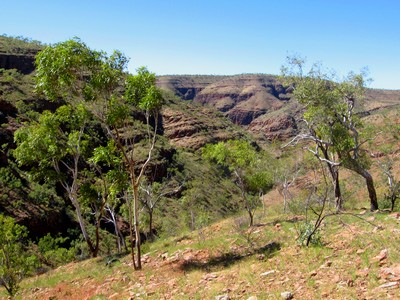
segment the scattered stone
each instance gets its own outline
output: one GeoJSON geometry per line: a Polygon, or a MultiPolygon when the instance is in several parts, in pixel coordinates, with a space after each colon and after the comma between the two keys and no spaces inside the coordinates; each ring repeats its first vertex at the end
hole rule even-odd
{"type": "Polygon", "coordinates": [[[258,260],[264,260],[265,258],[265,254],[258,254],[257,257],[258,260]]]}
{"type": "Polygon", "coordinates": [[[228,294],[223,294],[225,295],[218,295],[214,298],[217,300],[229,300],[230,298],[228,294]]]}
{"type": "Polygon", "coordinates": [[[276,272],[275,270],[271,270],[260,274],[260,276],[266,276],[272,274],[276,272]]]}
{"type": "Polygon", "coordinates": [[[331,267],[332,263],[332,261],[326,261],[328,262],[324,262],[326,263],[320,266],[320,268],[323,268],[321,269],[326,268],[327,268],[331,267]]]}
{"type": "Polygon", "coordinates": [[[381,226],[377,226],[373,228],[372,232],[374,233],[378,231],[378,230],[382,230],[384,228],[381,226]]]}
{"type": "Polygon", "coordinates": [[[286,300],[289,300],[293,298],[293,294],[291,292],[287,291],[281,293],[281,297],[286,300]]]}
{"type": "Polygon", "coordinates": [[[332,277],[330,279],[331,282],[336,283],[340,282],[341,278],[340,280],[340,275],[338,274],[332,274],[332,277]]]}
{"type": "Polygon", "coordinates": [[[380,273],[380,277],[383,278],[388,278],[392,281],[400,281],[400,264],[396,264],[398,265],[390,266],[392,267],[381,268],[380,273]]]}
{"type": "Polygon", "coordinates": [[[398,219],[400,218],[400,213],[398,212],[396,212],[389,215],[392,217],[398,219]]]}
{"type": "Polygon", "coordinates": [[[309,275],[311,276],[309,277],[313,277],[317,275],[317,271],[316,270],[312,270],[314,271],[311,271],[309,275]]]}
{"type": "Polygon", "coordinates": [[[218,275],[214,273],[207,273],[209,274],[205,274],[202,278],[203,280],[208,281],[212,280],[218,277],[218,275]]]}
{"type": "Polygon", "coordinates": [[[380,285],[379,288],[391,288],[395,287],[399,285],[399,282],[395,281],[397,282],[390,282],[380,285]]]}
{"type": "Polygon", "coordinates": [[[155,291],[148,291],[146,294],[146,296],[150,296],[155,294],[155,291]]]}
{"type": "Polygon", "coordinates": [[[148,254],[144,254],[146,255],[143,255],[141,259],[142,263],[149,263],[150,261],[150,256],[148,254]]]}
{"type": "Polygon", "coordinates": [[[379,262],[384,260],[386,259],[388,255],[388,251],[387,249],[383,249],[375,258],[374,256],[374,260],[379,262]]]}
{"type": "Polygon", "coordinates": [[[356,252],[356,254],[361,254],[365,252],[365,249],[358,249],[356,252]]]}
{"type": "Polygon", "coordinates": [[[367,268],[359,270],[356,271],[356,276],[359,277],[368,277],[369,273],[369,269],[367,268]]]}
{"type": "Polygon", "coordinates": [[[332,261],[327,261],[325,264],[326,267],[331,267],[332,263],[332,261]]]}
{"type": "Polygon", "coordinates": [[[255,300],[259,299],[255,296],[250,296],[250,297],[246,299],[248,300],[255,300]]]}
{"type": "Polygon", "coordinates": [[[351,287],[355,286],[354,285],[354,281],[351,279],[346,279],[348,280],[343,280],[341,281],[337,284],[338,288],[351,287]]]}
{"type": "Polygon", "coordinates": [[[375,220],[375,216],[369,216],[371,217],[367,217],[366,220],[366,221],[370,222],[374,222],[375,220]]]}
{"type": "Polygon", "coordinates": [[[348,279],[346,282],[347,286],[349,287],[353,287],[354,285],[354,281],[352,279],[348,279]]]}

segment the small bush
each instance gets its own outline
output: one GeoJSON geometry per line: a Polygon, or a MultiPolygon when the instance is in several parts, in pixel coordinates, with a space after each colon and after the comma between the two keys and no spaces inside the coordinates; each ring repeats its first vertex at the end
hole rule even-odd
{"type": "Polygon", "coordinates": [[[74,247],[68,248],[64,248],[63,246],[68,240],[68,238],[59,237],[53,238],[49,233],[47,235],[41,238],[38,243],[38,247],[43,259],[45,264],[52,267],[56,267],[58,266],[74,260],[75,258],[75,252],[76,252],[74,247]]]}
{"type": "Polygon", "coordinates": [[[37,267],[38,263],[37,258],[28,251],[24,242],[26,239],[28,232],[26,228],[15,223],[13,218],[0,214],[0,285],[4,286],[11,297],[19,290],[19,284],[23,277],[33,272],[33,270],[37,267]]]}
{"type": "Polygon", "coordinates": [[[313,233],[314,229],[314,225],[310,222],[302,222],[297,229],[298,233],[298,236],[297,241],[299,245],[306,245],[309,238],[311,235],[310,244],[316,246],[321,246],[322,244],[321,235],[319,229],[318,229],[313,233]]]}

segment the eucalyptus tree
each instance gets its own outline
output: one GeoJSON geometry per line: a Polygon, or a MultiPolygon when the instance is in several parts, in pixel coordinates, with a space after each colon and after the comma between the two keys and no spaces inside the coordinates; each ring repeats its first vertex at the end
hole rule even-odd
{"type": "Polygon", "coordinates": [[[19,284],[25,275],[26,275],[33,271],[37,264],[36,258],[28,253],[25,248],[23,242],[27,237],[28,233],[27,229],[23,226],[16,224],[13,218],[0,214],[0,286],[3,286],[12,298],[19,289],[19,284]]]}
{"type": "Polygon", "coordinates": [[[120,156],[119,156],[113,140],[109,140],[106,146],[99,146],[94,149],[92,157],[89,160],[90,165],[96,175],[96,180],[88,188],[89,193],[98,198],[97,205],[95,210],[97,223],[104,221],[113,225],[117,243],[118,253],[121,253],[122,247],[126,247],[125,240],[118,226],[118,209],[121,205],[120,201],[123,197],[129,185],[128,176],[124,169],[123,162],[120,156]]]}
{"type": "MultiPolygon", "coordinates": [[[[384,116],[384,126],[379,126],[380,134],[384,135],[385,142],[378,146],[379,147],[374,149],[376,153],[372,155],[377,158],[376,159],[377,164],[383,175],[387,184],[387,188],[384,194],[385,200],[390,201],[390,208],[392,212],[395,207],[396,201],[400,196],[400,181],[399,181],[395,171],[396,159],[396,154],[398,150],[398,143],[400,140],[400,125],[393,122],[394,117],[399,118],[400,114],[400,110],[390,112],[392,116],[384,116]]],[[[388,203],[384,203],[384,207],[388,205],[388,203]]]]}
{"type": "Polygon", "coordinates": [[[40,115],[37,121],[32,120],[29,124],[26,124],[16,131],[14,137],[17,147],[13,153],[19,165],[30,166],[34,177],[38,181],[42,180],[55,182],[56,181],[60,183],[68,195],[68,197],[75,209],[77,219],[79,223],[82,234],[92,256],[96,258],[99,248],[99,236],[94,242],[89,235],[84,217],[82,213],[82,205],[79,199],[79,189],[82,171],[85,167],[85,159],[90,155],[91,137],[86,130],[88,118],[88,114],[81,104],[74,108],[69,105],[64,105],[59,108],[53,113],[45,111],[40,115]]]}
{"type": "Polygon", "coordinates": [[[260,153],[246,141],[232,140],[224,142],[220,142],[214,145],[210,144],[206,145],[203,149],[203,156],[207,159],[216,162],[219,166],[227,171],[240,191],[241,195],[241,202],[248,214],[249,218],[249,226],[254,225],[254,211],[258,204],[261,194],[272,187],[273,182],[271,173],[262,168],[263,160],[260,153]]]}
{"type": "Polygon", "coordinates": [[[154,215],[156,208],[162,200],[169,196],[179,193],[183,188],[183,183],[178,182],[177,178],[172,178],[171,176],[167,176],[164,181],[160,183],[153,180],[144,180],[140,186],[140,193],[141,195],[140,200],[142,204],[143,208],[147,213],[148,217],[148,232],[150,240],[154,240],[154,215]]]}
{"type": "Polygon", "coordinates": [[[150,161],[155,146],[158,118],[158,112],[162,104],[161,94],[155,85],[156,76],[145,68],[139,68],[137,75],[126,74],[128,59],[118,50],[109,56],[103,52],[90,49],[87,45],[77,38],[70,40],[47,47],[36,56],[37,76],[37,91],[43,93],[48,99],[56,99],[61,97],[71,104],[83,103],[101,124],[109,138],[113,140],[125,167],[125,171],[129,174],[130,187],[132,196],[127,198],[130,214],[129,222],[133,265],[135,269],[141,269],[139,214],[139,184],[150,161]],[[135,247],[137,252],[136,259],[134,253],[135,247]],[[135,147],[139,142],[141,147],[135,147]]]}
{"type": "Polygon", "coordinates": [[[281,69],[285,81],[292,86],[295,99],[304,106],[303,120],[306,125],[306,131],[296,136],[290,143],[295,144],[301,141],[310,141],[313,145],[305,148],[327,165],[333,181],[337,210],[342,208],[342,198],[339,181],[339,167],[342,166],[357,173],[365,179],[369,195],[371,210],[378,210],[378,204],[372,176],[368,171],[370,164],[367,153],[363,147],[368,138],[360,130],[363,126],[359,116],[354,111],[356,102],[362,100],[365,90],[365,73],[357,74],[351,73],[342,80],[337,80],[335,74],[326,72],[320,64],[314,64],[308,72],[304,73],[304,60],[297,57],[288,58],[289,64],[281,69]]]}

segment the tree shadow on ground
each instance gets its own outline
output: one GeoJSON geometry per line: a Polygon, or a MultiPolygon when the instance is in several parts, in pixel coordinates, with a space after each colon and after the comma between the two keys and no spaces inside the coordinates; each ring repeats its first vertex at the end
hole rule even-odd
{"type": "Polygon", "coordinates": [[[292,224],[300,222],[304,220],[306,218],[302,216],[292,216],[291,218],[281,219],[277,219],[267,223],[258,223],[253,225],[253,227],[261,227],[270,226],[274,226],[278,224],[285,223],[292,223],[292,224]]]}
{"type": "Polygon", "coordinates": [[[202,269],[208,271],[216,270],[221,268],[225,268],[238,262],[246,258],[256,254],[261,254],[265,258],[269,258],[275,255],[275,253],[281,249],[281,245],[276,242],[271,242],[261,247],[254,249],[251,251],[244,254],[232,252],[224,253],[218,256],[210,257],[207,261],[199,260],[189,260],[184,262],[180,267],[183,271],[189,271],[202,269]]]}

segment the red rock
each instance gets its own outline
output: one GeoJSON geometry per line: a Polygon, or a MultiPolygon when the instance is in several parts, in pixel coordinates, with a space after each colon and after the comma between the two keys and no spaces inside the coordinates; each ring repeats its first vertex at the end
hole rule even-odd
{"type": "Polygon", "coordinates": [[[380,250],[382,251],[375,257],[374,258],[375,261],[382,261],[386,259],[388,255],[388,250],[386,249],[382,249],[384,250],[380,250]]]}

